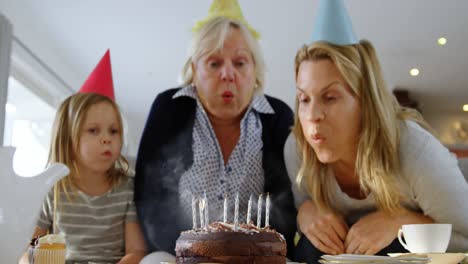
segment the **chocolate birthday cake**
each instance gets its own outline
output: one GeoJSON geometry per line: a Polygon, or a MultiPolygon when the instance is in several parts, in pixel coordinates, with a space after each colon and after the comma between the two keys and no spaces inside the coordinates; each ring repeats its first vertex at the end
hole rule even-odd
{"type": "Polygon", "coordinates": [[[176,242],[176,263],[182,264],[201,263],[225,263],[229,264],[248,263],[264,264],[286,263],[286,241],[282,235],[269,227],[263,228],[258,228],[251,224],[239,224],[237,231],[234,231],[234,225],[220,222],[209,224],[208,229],[197,229],[182,232],[176,242]]]}

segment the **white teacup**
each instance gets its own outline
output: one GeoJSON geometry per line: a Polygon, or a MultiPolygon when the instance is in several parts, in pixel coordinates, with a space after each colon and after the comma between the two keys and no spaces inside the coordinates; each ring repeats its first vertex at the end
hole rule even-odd
{"type": "Polygon", "coordinates": [[[451,236],[452,224],[411,224],[409,225],[403,225],[400,229],[398,233],[398,238],[401,245],[406,249],[412,253],[444,253],[447,249],[451,236]],[[405,242],[403,242],[402,238],[402,234],[403,234],[405,242]]]}

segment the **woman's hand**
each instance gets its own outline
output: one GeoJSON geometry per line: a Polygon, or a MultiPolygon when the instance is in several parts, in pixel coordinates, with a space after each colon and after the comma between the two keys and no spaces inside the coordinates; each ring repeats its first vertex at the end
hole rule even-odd
{"type": "Polygon", "coordinates": [[[397,236],[399,228],[404,224],[429,223],[433,222],[432,219],[421,214],[403,209],[400,212],[393,215],[390,215],[382,211],[373,212],[363,217],[351,227],[346,237],[345,242],[346,253],[353,254],[361,254],[372,255],[377,253],[392,243],[392,242],[397,236]]]}
{"type": "Polygon", "coordinates": [[[345,252],[344,241],[348,232],[348,228],[342,217],[330,211],[319,211],[311,200],[307,200],[300,206],[298,214],[298,223],[301,231],[317,249],[327,254],[341,254],[345,252]]]}
{"type": "Polygon", "coordinates": [[[345,241],[346,253],[353,254],[362,254],[371,255],[375,254],[390,244],[396,237],[399,229],[401,225],[397,218],[380,211],[371,213],[363,217],[351,227],[345,241]]]}

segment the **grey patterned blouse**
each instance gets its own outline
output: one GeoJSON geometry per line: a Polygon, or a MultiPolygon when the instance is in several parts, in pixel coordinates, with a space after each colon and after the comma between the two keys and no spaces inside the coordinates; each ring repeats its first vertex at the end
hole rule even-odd
{"type": "MultiPolygon", "coordinates": [[[[256,208],[256,202],[258,195],[264,190],[264,173],[262,165],[262,150],[263,146],[262,137],[262,124],[258,113],[274,114],[274,111],[263,94],[255,95],[249,107],[241,121],[241,131],[239,140],[225,165],[220,146],[206,112],[200,102],[193,86],[187,86],[175,94],[173,98],[184,96],[194,98],[197,102],[196,116],[192,135],[193,139],[193,149],[194,161],[191,168],[182,175],[179,182],[179,195],[180,203],[186,214],[187,219],[192,219],[192,195],[201,196],[206,191],[209,207],[210,222],[223,220],[223,214],[224,194],[228,195],[228,221],[233,223],[234,211],[234,195],[239,191],[239,222],[246,222],[248,198],[252,194],[254,198],[253,208],[256,208]]],[[[256,210],[252,210],[252,219],[256,219],[256,210]]]]}

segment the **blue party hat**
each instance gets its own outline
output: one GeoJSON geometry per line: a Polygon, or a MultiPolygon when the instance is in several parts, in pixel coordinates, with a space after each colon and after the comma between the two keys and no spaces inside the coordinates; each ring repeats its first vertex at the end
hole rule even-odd
{"type": "Polygon", "coordinates": [[[359,42],[356,37],[353,30],[351,20],[347,13],[343,0],[320,0],[318,12],[312,36],[312,42],[321,41],[325,41],[337,45],[351,45],[356,44],[359,42]]]}

